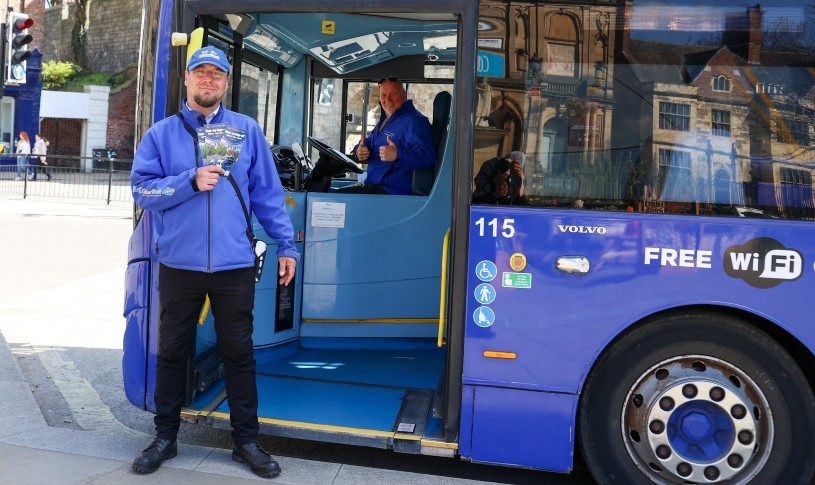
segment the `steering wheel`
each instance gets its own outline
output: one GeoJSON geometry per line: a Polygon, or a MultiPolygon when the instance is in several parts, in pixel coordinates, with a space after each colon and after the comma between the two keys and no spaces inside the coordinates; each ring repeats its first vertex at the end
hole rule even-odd
{"type": "Polygon", "coordinates": [[[318,161],[318,165],[322,159],[332,163],[330,167],[321,167],[322,171],[331,176],[334,177],[346,172],[351,172],[359,174],[363,173],[363,169],[357,163],[347,156],[339,151],[319,140],[313,137],[309,136],[307,141],[323,156],[318,161]]]}

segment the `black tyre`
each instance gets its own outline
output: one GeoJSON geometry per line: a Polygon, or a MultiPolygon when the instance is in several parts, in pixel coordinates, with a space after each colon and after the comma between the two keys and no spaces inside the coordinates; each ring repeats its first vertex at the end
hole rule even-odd
{"type": "Polygon", "coordinates": [[[806,378],[788,353],[766,334],[733,317],[716,314],[688,314],[667,317],[630,332],[613,345],[598,361],[585,386],[579,412],[579,439],[585,461],[598,483],[636,484],[641,483],[710,483],[809,484],[815,472],[815,398],[806,378]]]}

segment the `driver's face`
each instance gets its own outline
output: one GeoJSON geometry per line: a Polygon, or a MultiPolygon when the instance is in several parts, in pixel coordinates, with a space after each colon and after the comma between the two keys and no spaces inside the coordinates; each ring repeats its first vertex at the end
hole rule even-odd
{"type": "Polygon", "coordinates": [[[380,92],[380,102],[384,111],[386,112],[387,116],[391,116],[406,100],[406,94],[400,82],[385,81],[379,86],[380,92]]]}

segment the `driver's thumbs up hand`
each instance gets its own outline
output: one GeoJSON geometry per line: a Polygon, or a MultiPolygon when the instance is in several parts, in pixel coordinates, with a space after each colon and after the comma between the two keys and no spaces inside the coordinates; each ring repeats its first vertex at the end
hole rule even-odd
{"type": "Polygon", "coordinates": [[[379,150],[380,160],[387,162],[394,162],[397,158],[398,152],[397,147],[388,134],[388,136],[386,137],[388,145],[380,147],[379,150]]]}
{"type": "Polygon", "coordinates": [[[362,138],[356,150],[355,154],[358,161],[363,162],[367,161],[370,156],[370,151],[365,144],[365,137],[362,138]]]}

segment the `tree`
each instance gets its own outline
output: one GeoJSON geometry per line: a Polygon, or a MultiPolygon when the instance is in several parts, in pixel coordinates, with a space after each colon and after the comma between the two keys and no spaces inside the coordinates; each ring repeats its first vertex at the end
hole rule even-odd
{"type": "Polygon", "coordinates": [[[75,61],[82,69],[87,71],[89,65],[88,61],[87,46],[87,33],[89,28],[90,18],[90,11],[92,0],[51,0],[49,5],[74,4],[74,16],[75,22],[72,29],[71,42],[71,46],[75,61]]]}
{"type": "Polygon", "coordinates": [[[84,70],[88,70],[87,41],[87,34],[89,26],[90,14],[89,16],[92,0],[74,0],[76,5],[74,10],[76,22],[72,30],[71,42],[73,51],[76,57],[77,64],[84,70]]]}

